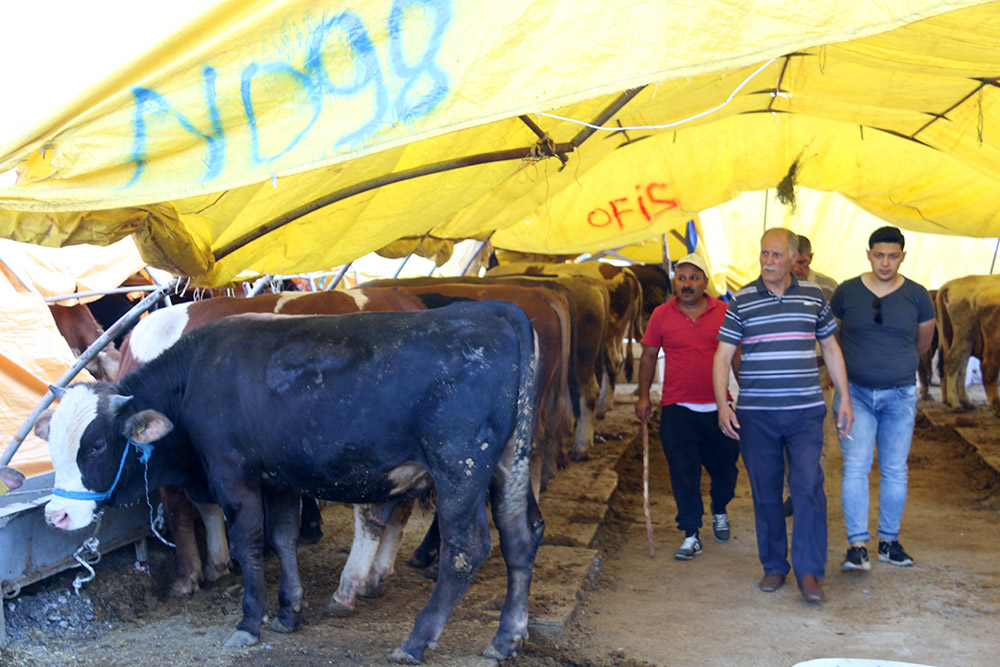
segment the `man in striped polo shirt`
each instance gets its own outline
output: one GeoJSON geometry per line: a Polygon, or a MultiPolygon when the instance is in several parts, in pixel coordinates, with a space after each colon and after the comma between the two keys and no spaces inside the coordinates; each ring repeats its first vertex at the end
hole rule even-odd
{"type": "MultiPolygon", "coordinates": [[[[782,499],[786,457],[788,462],[790,491],[795,509],[791,559],[802,595],[809,602],[821,602],[827,549],[827,510],[821,456],[826,409],[820,384],[815,347],[817,339],[828,371],[838,394],[848,397],[844,360],[835,337],[836,323],[818,286],[791,275],[791,268],[797,256],[797,235],[784,228],[771,228],[761,237],[761,276],[734,294],[718,336],[719,343],[713,362],[713,387],[718,408],[719,426],[724,434],[738,439],[752,489],[759,558],[765,573],[758,585],[763,592],[773,592],[782,586],[789,571],[787,531],[782,499]],[[737,407],[735,412],[727,401],[730,364],[741,345],[737,407]]],[[[848,436],[854,419],[849,399],[838,405],[837,425],[841,438],[848,436]]]]}

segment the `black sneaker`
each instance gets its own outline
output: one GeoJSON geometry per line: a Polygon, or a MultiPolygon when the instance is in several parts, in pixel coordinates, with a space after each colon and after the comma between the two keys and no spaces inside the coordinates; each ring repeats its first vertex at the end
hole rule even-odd
{"type": "Polygon", "coordinates": [[[878,557],[880,561],[887,562],[893,565],[907,567],[912,566],[913,560],[905,551],[897,539],[891,542],[880,540],[878,548],[878,557]]]}
{"type": "Polygon", "coordinates": [[[677,549],[674,555],[675,560],[690,560],[702,552],[702,545],[698,535],[686,537],[680,548],[677,549]]]}
{"type": "Polygon", "coordinates": [[[857,547],[851,546],[847,551],[846,557],[842,564],[841,569],[843,572],[856,571],[868,571],[871,567],[868,556],[866,546],[857,547]]]}
{"type": "Polygon", "coordinates": [[[730,529],[728,517],[728,513],[723,513],[713,514],[713,535],[716,541],[723,543],[728,541],[730,537],[730,529]]]}

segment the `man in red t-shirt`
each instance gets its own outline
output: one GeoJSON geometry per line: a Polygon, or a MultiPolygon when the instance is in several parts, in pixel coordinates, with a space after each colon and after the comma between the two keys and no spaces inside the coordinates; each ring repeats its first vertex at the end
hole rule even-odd
{"type": "Polygon", "coordinates": [[[674,292],[676,296],[653,311],[641,343],[643,347],[638,380],[639,397],[635,405],[636,414],[645,425],[651,414],[650,391],[659,350],[663,349],[665,358],[661,408],[660,438],[668,464],[674,498],[677,506],[676,526],[685,532],[685,540],[675,553],[676,560],[690,560],[703,550],[699,535],[704,509],[701,492],[701,467],[705,468],[710,477],[714,538],[721,543],[729,540],[730,532],[726,505],[733,499],[737,477],[738,442],[725,436],[718,427],[718,418],[712,383],[712,368],[719,330],[727,311],[727,304],[704,293],[708,285],[706,262],[699,256],[691,253],[675,263],[674,292]]]}

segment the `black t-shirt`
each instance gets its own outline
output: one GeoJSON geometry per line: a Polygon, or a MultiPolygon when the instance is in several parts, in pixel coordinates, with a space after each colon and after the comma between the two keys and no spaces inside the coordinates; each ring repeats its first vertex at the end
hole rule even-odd
{"type": "Polygon", "coordinates": [[[926,288],[906,278],[901,287],[880,299],[880,309],[875,306],[876,295],[866,287],[859,276],[842,283],[835,292],[831,300],[832,313],[841,321],[841,342],[849,381],[871,388],[881,388],[911,385],[915,383],[915,376],[919,361],[916,345],[918,325],[934,318],[934,307],[926,288]],[[881,311],[881,324],[875,321],[875,314],[881,311]]]}

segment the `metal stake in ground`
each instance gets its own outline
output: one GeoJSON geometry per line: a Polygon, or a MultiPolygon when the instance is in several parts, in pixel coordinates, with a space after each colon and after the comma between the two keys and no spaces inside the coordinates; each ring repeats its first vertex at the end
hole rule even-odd
{"type": "Polygon", "coordinates": [[[655,551],[651,518],[649,495],[649,440],[647,422],[643,420],[642,425],[643,447],[643,506],[651,559],[655,556],[655,551]]]}

